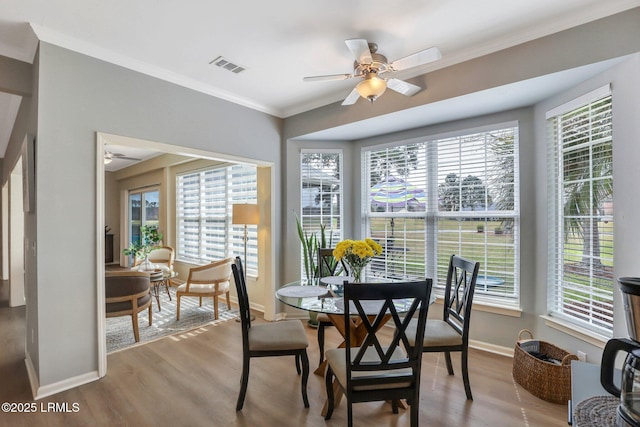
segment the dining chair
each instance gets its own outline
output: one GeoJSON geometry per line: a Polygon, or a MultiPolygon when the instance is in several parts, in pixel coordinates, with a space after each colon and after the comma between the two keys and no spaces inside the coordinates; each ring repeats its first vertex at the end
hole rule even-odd
{"type": "MultiPolygon", "coordinates": [[[[339,273],[349,274],[349,270],[343,260],[337,261],[333,255],[333,248],[319,248],[317,254],[318,277],[321,278],[329,276],[333,276],[339,273]],[[341,270],[338,270],[339,266],[341,270]]],[[[319,313],[317,316],[317,337],[320,355],[319,358],[319,365],[323,364],[324,358],[325,327],[333,326],[333,324],[327,315],[323,313],[319,313]]]]}
{"type": "Polygon", "coordinates": [[[241,385],[236,407],[237,412],[242,409],[246,395],[251,358],[256,357],[285,356],[295,356],[296,372],[301,373],[300,364],[302,364],[302,372],[301,389],[304,406],[308,409],[307,385],[309,374],[309,364],[307,352],[308,340],[302,323],[296,320],[272,322],[252,325],[248,295],[241,261],[238,256],[232,266],[233,275],[238,296],[240,322],[242,331],[243,359],[241,385]]]}
{"type": "MultiPolygon", "coordinates": [[[[449,264],[444,295],[444,306],[443,319],[428,319],[423,340],[423,352],[444,352],[448,374],[454,375],[450,353],[456,351],[461,352],[461,365],[465,392],[468,400],[473,400],[470,385],[468,371],[468,348],[470,319],[475,287],[480,264],[456,255],[451,255],[449,264]]],[[[410,346],[414,346],[419,340],[413,332],[417,330],[417,321],[413,320],[410,325],[408,332],[410,346]]]]}
{"type": "Polygon", "coordinates": [[[150,278],[148,273],[133,271],[107,271],[105,274],[105,309],[107,318],[129,315],[132,317],[133,330],[135,342],[140,342],[138,320],[138,313],[148,308],[149,326],[152,326],[152,297],[150,293],[150,278]]]}
{"type": "Polygon", "coordinates": [[[176,290],[177,305],[176,310],[176,320],[180,320],[180,302],[182,296],[200,297],[200,306],[202,306],[202,297],[212,297],[214,308],[214,319],[218,320],[218,298],[221,294],[226,296],[227,309],[231,309],[230,298],[230,287],[232,258],[228,258],[221,260],[212,262],[203,266],[195,267],[190,269],[186,282],[180,285],[176,290]]]}
{"type": "Polygon", "coordinates": [[[348,426],[353,426],[352,403],[387,400],[392,400],[393,412],[397,414],[397,401],[405,398],[410,406],[411,427],[418,427],[420,392],[420,379],[422,352],[420,340],[411,348],[408,344],[407,328],[416,315],[415,337],[420,337],[424,334],[432,284],[431,278],[423,281],[409,282],[355,284],[344,284],[344,295],[345,347],[327,350],[326,355],[328,366],[325,380],[327,393],[327,405],[326,420],[331,418],[334,408],[334,393],[340,391],[346,396],[348,407],[348,426]],[[392,321],[397,331],[393,337],[384,341],[376,333],[386,321],[392,321]],[[409,309],[400,314],[393,301],[409,299],[409,309]],[[362,322],[365,328],[365,337],[353,337],[356,322],[362,322]],[[352,347],[353,343],[359,341],[363,338],[359,347],[352,347]]]}

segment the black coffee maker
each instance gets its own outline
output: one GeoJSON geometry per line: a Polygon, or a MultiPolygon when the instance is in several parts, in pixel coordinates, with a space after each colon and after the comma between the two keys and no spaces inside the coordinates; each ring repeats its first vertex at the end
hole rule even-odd
{"type": "Polygon", "coordinates": [[[608,341],[603,352],[601,368],[601,385],[610,393],[620,398],[620,404],[617,410],[617,426],[625,426],[640,427],[640,278],[623,277],[618,279],[623,301],[627,327],[630,338],[616,338],[608,341]],[[616,356],[621,351],[628,353],[624,363],[620,389],[615,385],[613,380],[616,356]]]}

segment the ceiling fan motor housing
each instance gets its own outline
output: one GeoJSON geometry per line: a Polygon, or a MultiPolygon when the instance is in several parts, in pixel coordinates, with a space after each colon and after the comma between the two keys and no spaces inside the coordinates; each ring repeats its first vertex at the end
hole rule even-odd
{"type": "Polygon", "coordinates": [[[372,59],[372,63],[359,63],[358,61],[354,61],[354,76],[365,76],[367,73],[374,72],[378,74],[389,71],[388,61],[385,55],[375,53],[371,54],[372,59]]]}

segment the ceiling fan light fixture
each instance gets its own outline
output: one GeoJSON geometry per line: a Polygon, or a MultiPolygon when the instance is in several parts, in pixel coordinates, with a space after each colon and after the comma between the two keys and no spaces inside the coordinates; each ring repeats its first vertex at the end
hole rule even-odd
{"type": "Polygon", "coordinates": [[[108,152],[105,152],[104,157],[104,164],[109,164],[112,162],[113,158],[113,157],[112,153],[108,152]]]}
{"type": "Polygon", "coordinates": [[[378,76],[376,72],[370,72],[366,74],[365,79],[356,85],[356,89],[360,95],[360,96],[373,102],[380,96],[384,93],[387,87],[386,81],[378,76]]]}

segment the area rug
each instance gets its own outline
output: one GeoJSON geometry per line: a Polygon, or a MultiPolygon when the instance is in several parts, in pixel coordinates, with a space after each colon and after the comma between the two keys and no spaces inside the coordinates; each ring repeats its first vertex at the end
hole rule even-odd
{"type": "Polygon", "coordinates": [[[229,310],[225,303],[219,303],[219,319],[214,321],[214,314],[212,298],[203,298],[203,306],[199,307],[199,299],[194,297],[181,297],[181,307],[180,320],[176,322],[176,307],[175,288],[170,288],[171,298],[170,301],[165,289],[161,287],[160,296],[160,303],[162,310],[158,311],[157,301],[153,297],[152,304],[152,327],[148,323],[148,310],[141,311],[138,315],[140,342],[136,343],[134,337],[131,316],[123,316],[106,319],[107,352],[111,353],[135,346],[147,343],[168,336],[174,336],[180,339],[203,332],[203,328],[238,317],[237,309],[229,310]]]}

